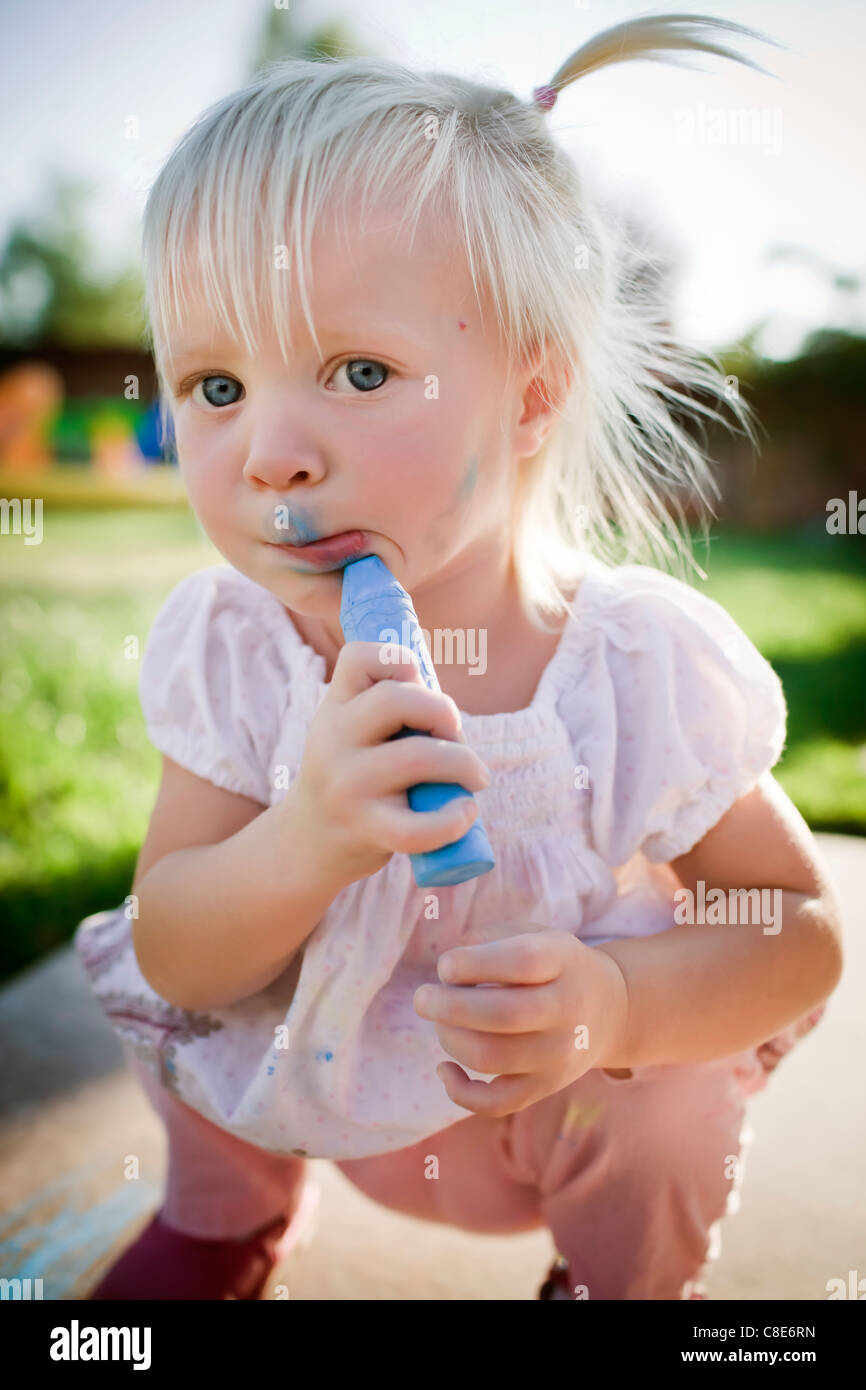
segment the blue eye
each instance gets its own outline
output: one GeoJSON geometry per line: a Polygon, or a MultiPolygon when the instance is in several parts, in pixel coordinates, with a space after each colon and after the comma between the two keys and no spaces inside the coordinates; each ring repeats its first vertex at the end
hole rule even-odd
{"type": "Polygon", "coordinates": [[[217,375],[204,378],[195,384],[193,392],[200,387],[208,404],[218,407],[234,404],[240,398],[243,391],[240,383],[231,378],[217,375]]]}
{"type": "Polygon", "coordinates": [[[347,377],[353,386],[361,392],[369,392],[380,387],[387,378],[390,369],[382,363],[369,359],[350,359],[343,363],[337,369],[337,373],[345,367],[347,377]]]}

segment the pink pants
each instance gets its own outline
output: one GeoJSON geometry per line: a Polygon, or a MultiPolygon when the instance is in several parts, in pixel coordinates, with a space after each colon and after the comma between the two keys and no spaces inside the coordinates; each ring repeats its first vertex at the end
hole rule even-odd
{"type": "MultiPolygon", "coordinates": [[[[734,1058],[706,1063],[647,1067],[619,1080],[595,1069],[561,1092],[505,1118],[487,1119],[473,1114],[417,1144],[393,1153],[336,1163],[345,1176],[371,1199],[409,1215],[483,1233],[511,1233],[547,1226],[557,1251],[568,1260],[572,1285],[585,1285],[589,1299],[680,1300],[684,1288],[720,1250],[718,1225],[742,1179],[742,1150],[753,1138],[745,1119],[747,1093],[734,1071],[734,1058]],[[438,1177],[430,1178],[430,1156],[438,1158],[438,1177]]],[[[167,1128],[169,1159],[163,1219],[186,1234],[215,1238],[248,1234],[297,1207],[305,1180],[306,1160],[272,1154],[221,1130],[163,1088],[140,1063],[129,1060],[167,1128]]]]}

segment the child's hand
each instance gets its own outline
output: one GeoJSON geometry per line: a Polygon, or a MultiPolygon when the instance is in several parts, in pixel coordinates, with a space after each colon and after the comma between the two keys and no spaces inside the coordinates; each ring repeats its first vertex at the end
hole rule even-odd
{"type": "Polygon", "coordinates": [[[439,978],[445,980],[449,963],[454,967],[447,984],[422,986],[413,996],[417,1014],[437,1022],[436,1032],[444,1049],[471,1069],[497,1076],[491,1083],[469,1079],[460,1066],[445,1062],[437,1071],[452,1101],[489,1119],[516,1112],[564,1088],[588,1071],[616,1057],[628,1032],[628,996],[623,974],[614,959],[602,950],[586,946],[564,929],[545,929],[483,944],[449,949],[439,958],[439,978]],[[505,987],[495,988],[477,987],[489,982],[505,987]]]}
{"type": "Polygon", "coordinates": [[[417,812],[408,807],[405,791],[419,782],[457,782],[471,792],[484,788],[491,780],[482,761],[466,743],[455,701],[425,686],[416,657],[409,649],[395,644],[387,647],[388,660],[382,660],[383,645],[375,642],[348,642],[341,648],[327,692],[309,727],[301,768],[283,803],[288,825],[304,836],[304,852],[314,856],[316,869],[336,885],[345,886],[382,868],[395,852],[413,853],[433,850],[460,838],[479,814],[473,797],[458,797],[436,812],[417,812]],[[387,740],[404,726],[430,733],[434,736],[387,740]]]}

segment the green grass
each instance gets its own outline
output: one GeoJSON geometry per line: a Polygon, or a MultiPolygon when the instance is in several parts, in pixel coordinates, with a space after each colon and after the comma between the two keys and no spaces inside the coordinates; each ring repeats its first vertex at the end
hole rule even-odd
{"type": "Polygon", "coordinates": [[[703,589],[727,609],[775,668],[784,686],[788,707],[787,746],[774,774],[812,828],[866,835],[866,548],[861,537],[830,536],[823,530],[792,536],[741,536],[722,532],[706,551],[696,549],[696,557],[711,577],[703,589]]]}
{"type": "MultiPolygon", "coordinates": [[[[187,508],[46,510],[42,546],[27,546],[16,536],[3,536],[0,590],[0,876],[0,980],[8,977],[69,938],[82,917],[119,903],[127,895],[157,788],[161,757],[147,742],[137,694],[140,661],[124,654],[129,638],[137,638],[142,651],[151,622],[172,586],[186,574],[221,560],[187,508]]],[[[862,539],[829,536],[749,537],[723,533],[697,558],[712,578],[701,588],[723,604],[778,669],[789,702],[789,744],[776,775],[812,826],[866,835],[866,572],[862,539]]]]}
{"type": "Polygon", "coordinates": [[[141,651],[151,624],[169,589],[186,574],[220,559],[187,509],[48,511],[41,546],[25,546],[19,537],[4,536],[0,607],[0,859],[0,979],[4,979],[67,939],[83,916],[119,903],[128,892],[158,783],[161,760],[146,738],[137,692],[140,661],[125,654],[136,637],[141,651]]]}

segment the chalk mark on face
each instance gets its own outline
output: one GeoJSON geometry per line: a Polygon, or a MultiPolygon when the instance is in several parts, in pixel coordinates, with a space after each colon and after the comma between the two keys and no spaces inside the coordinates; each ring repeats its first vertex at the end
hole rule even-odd
{"type": "Polygon", "coordinates": [[[273,543],[294,546],[304,545],[318,540],[320,536],[311,512],[307,509],[299,507],[291,508],[286,504],[276,504],[272,510],[272,514],[265,519],[266,538],[273,543]]]}
{"type": "Polygon", "coordinates": [[[457,503],[464,501],[470,497],[476,485],[478,473],[478,465],[479,461],[477,455],[471,458],[457,493],[457,503]]]}
{"type": "Polygon", "coordinates": [[[442,552],[453,540],[453,514],[471,495],[477,483],[479,459],[477,455],[473,455],[468,462],[464,475],[451,502],[438,514],[432,520],[424,537],[425,543],[442,552]]]}

